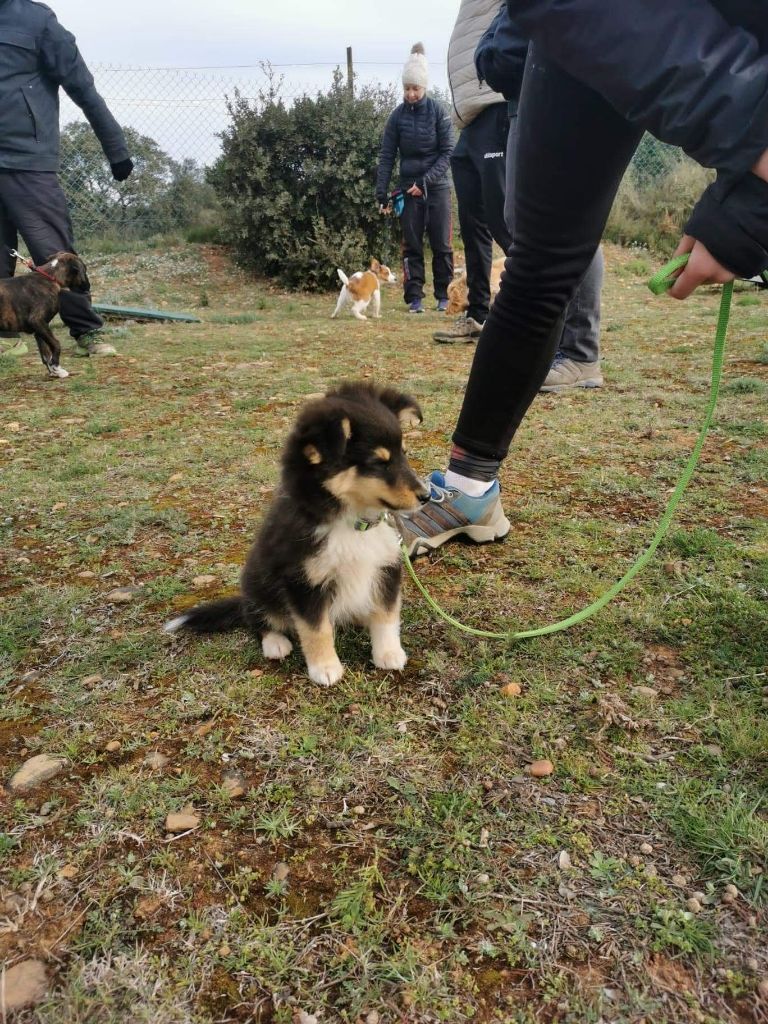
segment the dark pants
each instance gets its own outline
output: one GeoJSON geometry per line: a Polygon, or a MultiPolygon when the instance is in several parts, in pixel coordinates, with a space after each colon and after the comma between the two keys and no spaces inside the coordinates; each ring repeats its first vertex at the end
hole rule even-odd
{"type": "MultiPolygon", "coordinates": [[[[75,252],[72,225],[65,196],[56,173],[31,171],[0,171],[0,279],[14,276],[16,261],[10,255],[10,251],[17,248],[19,235],[23,240],[34,263],[40,265],[56,251],[75,252]]],[[[90,294],[62,290],[60,294],[60,315],[73,337],[78,338],[103,326],[103,320],[92,310],[90,294]]]]}
{"type": "Polygon", "coordinates": [[[620,181],[642,135],[642,130],[626,121],[605,100],[533,50],[529,51],[519,108],[515,198],[515,234],[498,295],[493,304],[478,343],[453,441],[465,449],[488,458],[504,459],[518,427],[547,374],[560,341],[564,311],[595,255],[620,181]]]}
{"type": "Polygon", "coordinates": [[[419,198],[406,194],[403,212],[400,219],[402,236],[404,299],[407,304],[424,297],[425,272],[424,261],[424,233],[428,236],[432,254],[433,284],[435,299],[447,299],[447,288],[453,276],[451,192],[448,187],[428,191],[426,195],[419,198]]]}
{"type": "Polygon", "coordinates": [[[507,133],[509,121],[506,102],[488,106],[462,131],[451,159],[451,169],[457,198],[460,228],[464,245],[468,299],[467,315],[482,324],[487,318],[491,297],[490,280],[494,239],[505,254],[510,250],[512,238],[504,217],[507,133]]]}

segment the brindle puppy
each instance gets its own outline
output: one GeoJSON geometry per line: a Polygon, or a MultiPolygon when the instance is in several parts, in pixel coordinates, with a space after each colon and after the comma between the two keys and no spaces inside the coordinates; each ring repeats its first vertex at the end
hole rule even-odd
{"type": "Polygon", "coordinates": [[[34,335],[43,362],[51,376],[65,378],[70,375],[59,364],[61,346],[48,325],[59,310],[59,295],[63,289],[85,292],[91,290],[85,265],[79,257],[70,252],[57,252],[33,272],[16,277],[0,280],[0,331],[30,333],[34,335]]]}

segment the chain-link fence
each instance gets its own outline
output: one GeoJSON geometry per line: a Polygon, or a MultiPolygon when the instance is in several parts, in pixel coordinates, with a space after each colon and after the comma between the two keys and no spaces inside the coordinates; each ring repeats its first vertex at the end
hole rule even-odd
{"type": "MultiPolygon", "coordinates": [[[[201,69],[92,66],[97,88],[115,117],[126,128],[137,169],[121,186],[113,181],[101,150],[77,107],[62,93],[62,182],[69,198],[77,237],[83,240],[101,236],[145,238],[154,234],[197,231],[200,238],[221,223],[215,192],[206,180],[206,169],[215,163],[221,151],[220,133],[229,125],[228,100],[237,94],[254,103],[275,85],[286,104],[301,96],[327,91],[337,66],[346,77],[350,73],[345,61],[316,64],[273,65],[265,61],[254,66],[201,69]]],[[[646,136],[628,173],[610,226],[615,237],[626,241],[638,233],[637,218],[657,214],[673,235],[680,217],[668,208],[688,204],[699,185],[701,172],[676,150],[646,136]]],[[[355,89],[364,85],[389,86],[393,88],[393,104],[398,98],[400,64],[354,64],[355,89]]],[[[433,85],[438,95],[447,96],[447,81],[439,68],[433,68],[433,85]]]]}

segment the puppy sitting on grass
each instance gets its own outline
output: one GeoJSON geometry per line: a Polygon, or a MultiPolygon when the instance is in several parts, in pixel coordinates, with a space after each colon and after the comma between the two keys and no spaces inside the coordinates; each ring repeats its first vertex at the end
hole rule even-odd
{"type": "Polygon", "coordinates": [[[284,448],[280,485],[242,571],[240,595],[197,606],[165,625],[166,631],[218,632],[246,626],[260,636],[264,657],[281,661],[292,651],[292,637],[298,638],[312,681],[330,686],[341,678],[344,670],[334,647],[334,627],[355,622],[369,628],[374,665],[385,670],[402,670],[408,660],[400,642],[401,568],[398,536],[384,513],[415,508],[429,496],[424,484],[411,469],[402,446],[402,429],[422,422],[421,410],[411,395],[365,383],[347,382],[304,406],[284,448]]]}

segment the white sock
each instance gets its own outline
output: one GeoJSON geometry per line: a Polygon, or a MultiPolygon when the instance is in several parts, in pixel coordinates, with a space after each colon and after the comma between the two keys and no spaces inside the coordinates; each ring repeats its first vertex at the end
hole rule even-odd
{"type": "Polygon", "coordinates": [[[481,497],[492,487],[495,481],[483,481],[463,476],[449,469],[445,475],[445,482],[446,486],[457,488],[467,495],[474,497],[481,497]]]}

